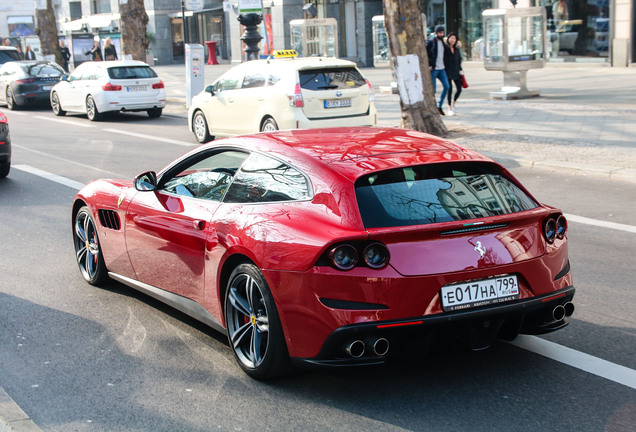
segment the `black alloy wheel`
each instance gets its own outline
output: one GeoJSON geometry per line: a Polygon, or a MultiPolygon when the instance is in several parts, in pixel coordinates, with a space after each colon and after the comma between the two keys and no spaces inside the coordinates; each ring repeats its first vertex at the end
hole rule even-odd
{"type": "Polygon", "coordinates": [[[53,92],[51,95],[51,105],[54,115],[59,116],[63,116],[67,113],[61,107],[61,106],[57,92],[53,92]]]}
{"type": "Polygon", "coordinates": [[[290,363],[282,328],[272,296],[267,283],[258,268],[253,264],[246,263],[238,266],[231,274],[227,287],[225,301],[225,317],[229,343],[240,366],[247,374],[256,379],[265,379],[278,377],[290,372],[290,363]]]}
{"type": "Polygon", "coordinates": [[[263,123],[261,128],[261,132],[273,132],[279,130],[279,129],[276,122],[272,117],[266,119],[263,123]]]}
{"type": "Polygon", "coordinates": [[[85,206],[80,208],[75,217],[73,227],[73,233],[76,257],[77,262],[82,275],[89,284],[98,285],[102,283],[108,278],[106,266],[103,258],[95,223],[88,207],[85,206]]]}
{"type": "Polygon", "coordinates": [[[148,110],[147,109],[147,113],[150,118],[157,118],[161,116],[162,114],[162,109],[160,108],[153,108],[148,110]]]}
{"type": "Polygon", "coordinates": [[[215,138],[210,135],[208,128],[207,122],[204,115],[202,111],[197,110],[194,115],[192,122],[193,130],[196,140],[200,143],[206,143],[213,140],[215,138]]]}
{"type": "Polygon", "coordinates": [[[18,104],[16,103],[13,91],[9,85],[6,90],[6,100],[7,108],[10,110],[17,110],[18,108],[18,104]]]}
{"type": "Polygon", "coordinates": [[[90,95],[89,95],[86,100],[86,110],[87,116],[90,121],[97,121],[101,119],[101,113],[99,113],[94,100],[92,96],[90,95]]]}

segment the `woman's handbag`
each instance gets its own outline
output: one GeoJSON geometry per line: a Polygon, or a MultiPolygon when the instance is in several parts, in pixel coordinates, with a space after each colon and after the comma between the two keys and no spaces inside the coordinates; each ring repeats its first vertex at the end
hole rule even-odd
{"type": "Polygon", "coordinates": [[[468,88],[469,86],[465,77],[465,75],[461,75],[462,87],[463,88],[468,88]]]}

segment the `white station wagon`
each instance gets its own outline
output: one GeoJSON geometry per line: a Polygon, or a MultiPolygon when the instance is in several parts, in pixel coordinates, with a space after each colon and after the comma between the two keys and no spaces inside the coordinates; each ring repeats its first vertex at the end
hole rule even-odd
{"type": "Polygon", "coordinates": [[[347,126],[374,126],[378,122],[372,88],[353,62],[334,58],[310,57],[306,58],[279,58],[249,61],[232,68],[192,99],[188,117],[189,127],[198,142],[202,143],[210,141],[216,136],[229,136],[266,131],[347,126]]]}
{"type": "Polygon", "coordinates": [[[103,113],[117,111],[146,111],[151,118],[155,118],[161,115],[166,102],[164,84],[153,69],[148,64],[138,61],[124,61],[86,62],[81,64],[68,76],[63,76],[61,81],[52,88],[50,99],[52,109],[55,115],[62,116],[71,111],[86,114],[89,120],[94,121],[99,120],[103,113]]]}

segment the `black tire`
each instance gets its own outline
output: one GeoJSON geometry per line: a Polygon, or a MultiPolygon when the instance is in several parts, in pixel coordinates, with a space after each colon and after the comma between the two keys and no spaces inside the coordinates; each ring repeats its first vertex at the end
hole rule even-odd
{"type": "Polygon", "coordinates": [[[95,104],[94,98],[90,95],[86,98],[86,110],[87,116],[90,121],[98,121],[101,119],[102,115],[98,110],[95,104]]]}
{"type": "Polygon", "coordinates": [[[150,118],[159,118],[162,114],[162,109],[160,108],[155,108],[147,110],[147,113],[150,118]]]}
{"type": "Polygon", "coordinates": [[[67,113],[62,108],[60,103],[58,94],[54,91],[51,95],[51,107],[54,114],[54,115],[59,116],[63,116],[67,113]]]}
{"type": "Polygon", "coordinates": [[[197,110],[193,116],[192,125],[194,135],[196,140],[200,143],[206,143],[213,140],[215,138],[210,135],[207,122],[204,115],[202,111],[197,110]]]}
{"type": "Polygon", "coordinates": [[[107,269],[103,259],[101,247],[99,241],[96,225],[88,207],[84,206],[79,209],[74,218],[73,223],[73,234],[76,258],[81,274],[88,283],[96,286],[101,284],[108,279],[107,269]]]}
{"type": "Polygon", "coordinates": [[[3,163],[0,163],[0,178],[5,178],[9,174],[11,166],[10,161],[7,161],[3,163]]]}
{"type": "Polygon", "coordinates": [[[10,110],[17,110],[19,107],[16,101],[12,90],[10,86],[8,86],[6,90],[6,100],[7,108],[10,110]]]}
{"type": "Polygon", "coordinates": [[[261,273],[255,265],[250,263],[245,263],[236,267],[230,276],[227,287],[224,304],[225,318],[228,335],[229,344],[240,367],[251,377],[257,379],[268,379],[282,376],[291,372],[290,361],[281,324],[274,301],[266,281],[261,273]]]}
{"type": "Polygon", "coordinates": [[[279,129],[276,122],[273,118],[269,117],[263,123],[261,127],[261,132],[271,132],[279,130],[279,129]]]}

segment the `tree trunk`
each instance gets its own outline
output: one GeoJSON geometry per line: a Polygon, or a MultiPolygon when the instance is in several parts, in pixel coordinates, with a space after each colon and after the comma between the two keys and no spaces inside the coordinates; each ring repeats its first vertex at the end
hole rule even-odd
{"type": "Polygon", "coordinates": [[[417,0],[383,0],[385,25],[400,97],[402,121],[402,127],[429,133],[439,136],[445,136],[448,132],[437,109],[428,62],[428,57],[426,47],[426,38],[423,27],[420,8],[417,0]]]}
{"type": "Polygon", "coordinates": [[[144,0],[127,0],[129,2],[120,4],[122,55],[131,55],[134,60],[146,61],[146,53],[149,43],[146,32],[147,24],[149,19],[144,6],[144,0]]]}
{"type": "Polygon", "coordinates": [[[36,9],[36,34],[39,36],[41,48],[41,52],[43,56],[51,55],[55,55],[55,62],[60,65],[64,65],[64,60],[61,52],[59,48],[59,42],[57,24],[52,4],[52,0],[46,0],[46,9],[36,9]]]}

